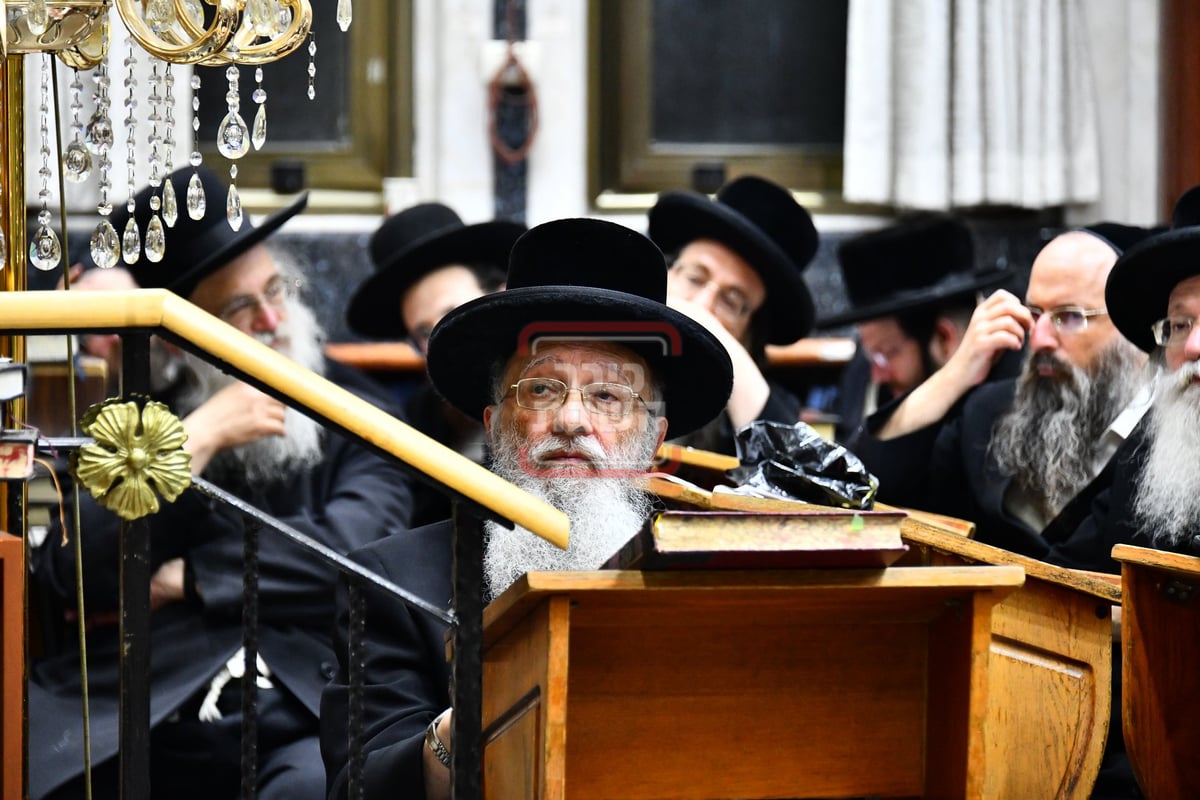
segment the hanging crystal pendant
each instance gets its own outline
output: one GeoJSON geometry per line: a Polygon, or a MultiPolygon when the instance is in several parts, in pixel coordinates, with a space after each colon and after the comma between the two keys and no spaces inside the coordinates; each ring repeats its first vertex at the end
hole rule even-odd
{"type": "Polygon", "coordinates": [[[125,227],[121,242],[121,255],[123,260],[130,265],[134,264],[139,260],[141,248],[141,240],[139,231],[135,217],[130,216],[125,227]]]}
{"type": "Polygon", "coordinates": [[[90,252],[92,259],[98,267],[106,269],[111,268],[117,264],[119,246],[117,234],[114,228],[108,219],[102,219],[94,231],[90,240],[90,252]]]}
{"type": "Polygon", "coordinates": [[[252,134],[251,140],[255,150],[261,150],[266,140],[267,124],[265,105],[260,105],[256,114],[252,134]]]}
{"type": "Polygon", "coordinates": [[[336,19],[340,29],[344,32],[348,30],[351,25],[353,13],[351,0],[338,0],[336,19]]]}
{"type": "Polygon", "coordinates": [[[206,210],[206,199],[203,185],[199,175],[194,172],[189,182],[186,201],[189,217],[194,220],[201,220],[205,216],[206,210]]]}
{"type": "Polygon", "coordinates": [[[310,31],[310,40],[308,48],[309,58],[309,62],[307,68],[308,79],[307,96],[310,100],[314,100],[316,95],[315,84],[316,67],[315,62],[315,56],[317,52],[317,46],[315,40],[315,32],[310,31]]]}
{"type": "Polygon", "coordinates": [[[97,154],[107,152],[111,147],[114,141],[114,135],[111,121],[106,113],[98,109],[91,117],[86,127],[85,143],[90,151],[97,154]]]}
{"type": "Polygon", "coordinates": [[[226,206],[226,213],[229,224],[234,231],[239,231],[244,219],[243,208],[239,193],[235,184],[230,184],[226,206]]]}
{"type": "Polygon", "coordinates": [[[92,158],[86,147],[82,142],[77,140],[69,144],[64,154],[64,178],[73,183],[82,183],[90,176],[92,168],[92,158]]]}
{"type": "Polygon", "coordinates": [[[47,271],[55,269],[59,264],[62,254],[60,241],[54,230],[47,225],[40,225],[30,245],[29,256],[32,263],[38,270],[47,271]]]}
{"type": "Polygon", "coordinates": [[[145,255],[150,262],[157,263],[161,261],[165,254],[165,233],[162,222],[158,215],[153,215],[148,225],[145,237],[145,255]]]}
{"type": "Polygon", "coordinates": [[[250,138],[245,121],[237,111],[229,111],[219,126],[217,143],[219,152],[227,158],[232,159],[242,158],[250,149],[250,138]]]}
{"type": "Polygon", "coordinates": [[[169,175],[164,182],[162,193],[162,218],[168,227],[174,227],[178,217],[178,206],[176,194],[173,183],[169,175]]]}
{"type": "Polygon", "coordinates": [[[51,66],[50,61],[51,55],[43,54],[41,69],[41,101],[40,105],[41,163],[38,173],[41,179],[41,186],[38,193],[41,208],[37,216],[39,226],[29,249],[30,260],[37,269],[45,271],[56,269],[61,259],[62,251],[58,236],[50,226],[52,215],[48,208],[50,196],[51,160],[49,125],[49,117],[51,97],[50,82],[51,66]]]}
{"type": "Polygon", "coordinates": [[[45,33],[49,25],[49,13],[47,0],[29,0],[26,10],[25,15],[27,26],[30,33],[35,36],[40,36],[45,33]]]}

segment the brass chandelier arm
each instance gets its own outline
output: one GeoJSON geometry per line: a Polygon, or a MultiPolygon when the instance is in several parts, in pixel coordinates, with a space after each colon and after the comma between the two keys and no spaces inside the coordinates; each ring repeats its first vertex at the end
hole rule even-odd
{"type": "Polygon", "coordinates": [[[237,54],[234,58],[229,56],[226,49],[199,63],[205,66],[224,66],[232,63],[242,65],[258,65],[273,62],[293,52],[303,44],[311,29],[312,23],[312,12],[309,0],[280,0],[279,5],[293,10],[291,23],[283,33],[262,43],[254,44],[257,38],[250,24],[244,24],[235,32],[231,43],[237,47],[237,54]]]}
{"type": "Polygon", "coordinates": [[[185,28],[192,27],[198,35],[190,39],[179,38],[170,27],[161,35],[155,32],[144,20],[140,0],[116,0],[119,15],[129,33],[148,53],[161,60],[177,64],[193,64],[202,62],[227,47],[241,23],[241,2],[237,0],[218,0],[214,3],[213,18],[207,29],[201,31],[198,27],[192,26],[186,13],[177,13],[176,18],[185,28]]]}
{"type": "Polygon", "coordinates": [[[59,59],[68,66],[78,70],[84,71],[92,69],[99,65],[107,55],[109,42],[109,24],[107,15],[102,15],[99,19],[95,20],[87,36],[83,39],[65,48],[58,52],[59,59]]]}

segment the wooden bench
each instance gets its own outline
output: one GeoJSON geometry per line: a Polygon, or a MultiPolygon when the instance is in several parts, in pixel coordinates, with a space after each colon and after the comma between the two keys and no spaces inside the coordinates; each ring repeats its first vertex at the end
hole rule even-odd
{"type": "Polygon", "coordinates": [[[1151,800],[1192,800],[1200,795],[1200,679],[1197,674],[1200,661],[1200,558],[1120,544],[1113,549],[1113,557],[1122,564],[1123,613],[1122,618],[1123,681],[1122,720],[1127,751],[1135,777],[1145,796],[1151,800]]]}

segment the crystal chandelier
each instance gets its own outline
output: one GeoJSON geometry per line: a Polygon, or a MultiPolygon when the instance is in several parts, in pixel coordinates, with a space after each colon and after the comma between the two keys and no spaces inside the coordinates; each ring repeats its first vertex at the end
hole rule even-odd
{"type": "MultiPolygon", "coordinates": [[[[111,267],[121,260],[131,264],[144,256],[153,262],[163,259],[164,227],[173,227],[178,203],[170,180],[173,119],[171,115],[172,65],[222,67],[229,84],[226,115],[218,134],[218,151],[230,161],[230,186],[226,205],[229,224],[237,230],[243,218],[235,164],[251,147],[260,148],[266,136],[266,109],[261,66],[289,55],[309,40],[310,99],[316,44],[311,38],[312,12],[309,0],[0,0],[5,15],[0,40],[4,55],[31,53],[53,54],[74,70],[94,70],[96,113],[85,126],[78,116],[82,88],[77,74],[73,87],[74,138],[59,166],[68,182],[86,181],[94,162],[99,179],[99,223],[91,239],[91,254],[98,267],[111,267]],[[110,77],[105,64],[110,45],[109,20],[115,14],[125,29],[125,98],[115,97],[126,108],[130,218],[125,230],[115,231],[108,220],[113,119],[108,113],[110,77]],[[141,126],[149,126],[152,216],[145,230],[139,230],[133,219],[133,144],[141,126]],[[256,66],[253,99],[258,111],[252,126],[239,113],[239,65],[256,66]],[[152,66],[149,97],[138,94],[134,69],[139,49],[149,55],[152,66]],[[144,120],[136,112],[140,99],[151,108],[144,120]],[[164,100],[159,88],[165,89],[166,117],[161,114],[164,100]]],[[[46,179],[51,170],[44,162],[41,223],[30,249],[31,262],[40,269],[55,269],[58,245],[45,207],[46,179]]],[[[184,205],[193,219],[205,215],[206,200],[195,174],[184,205]]],[[[351,0],[337,0],[337,22],[344,32],[352,20],[351,0]]],[[[195,169],[202,158],[197,140],[189,161],[195,169]]],[[[49,149],[43,124],[42,159],[49,149]]],[[[199,75],[192,73],[191,87],[198,90],[199,75]]],[[[198,98],[193,98],[193,112],[199,114],[198,98]]],[[[198,117],[193,119],[193,130],[199,132],[198,117]]],[[[43,88],[43,116],[48,105],[43,88]]]]}
{"type": "MultiPolygon", "coordinates": [[[[133,40],[153,57],[169,63],[217,66],[228,64],[264,64],[281,58],[301,46],[311,27],[312,11],[308,0],[115,0],[116,12],[133,40]]],[[[0,0],[5,12],[3,43],[4,53],[56,52],[70,66],[83,69],[95,66],[108,48],[104,23],[113,0],[0,0]]],[[[338,0],[338,18],[344,27],[350,23],[350,0],[338,0]]]]}

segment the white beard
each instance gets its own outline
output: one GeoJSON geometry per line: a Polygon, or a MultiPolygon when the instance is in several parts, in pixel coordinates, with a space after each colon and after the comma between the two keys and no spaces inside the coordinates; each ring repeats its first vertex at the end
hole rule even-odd
{"type": "Polygon", "coordinates": [[[1135,518],[1154,543],[1175,544],[1188,535],[1200,533],[1200,451],[1200,385],[1193,380],[1200,376],[1200,362],[1187,362],[1174,373],[1163,378],[1150,414],[1146,457],[1137,481],[1134,503],[1135,518]]]}
{"type": "MultiPolygon", "coordinates": [[[[317,464],[323,456],[324,431],[320,424],[289,406],[285,412],[285,436],[269,436],[220,452],[214,456],[207,471],[215,478],[236,477],[250,484],[270,483],[290,478],[317,464]]],[[[299,364],[320,375],[324,370],[322,343],[324,335],[312,311],[299,300],[288,300],[286,321],[281,323],[273,334],[260,333],[250,334],[259,341],[273,347],[299,364]]],[[[234,383],[237,379],[189,353],[184,353],[184,361],[190,373],[188,385],[180,399],[181,413],[189,413],[222,389],[234,383]]]]}
{"type": "Polygon", "coordinates": [[[646,430],[610,455],[592,437],[548,437],[526,453],[515,435],[498,422],[500,434],[493,436],[493,472],[565,513],[571,522],[569,545],[564,551],[518,525],[510,530],[491,520],[485,523],[486,548],[483,562],[488,600],[496,597],[525,572],[548,570],[594,570],[603,564],[639,531],[652,510],[652,502],[630,475],[634,464],[642,472],[651,463],[657,442],[657,429],[652,419],[646,430]],[[536,474],[539,458],[568,444],[589,457],[598,474],[618,474],[622,477],[548,477],[536,474]]]}

